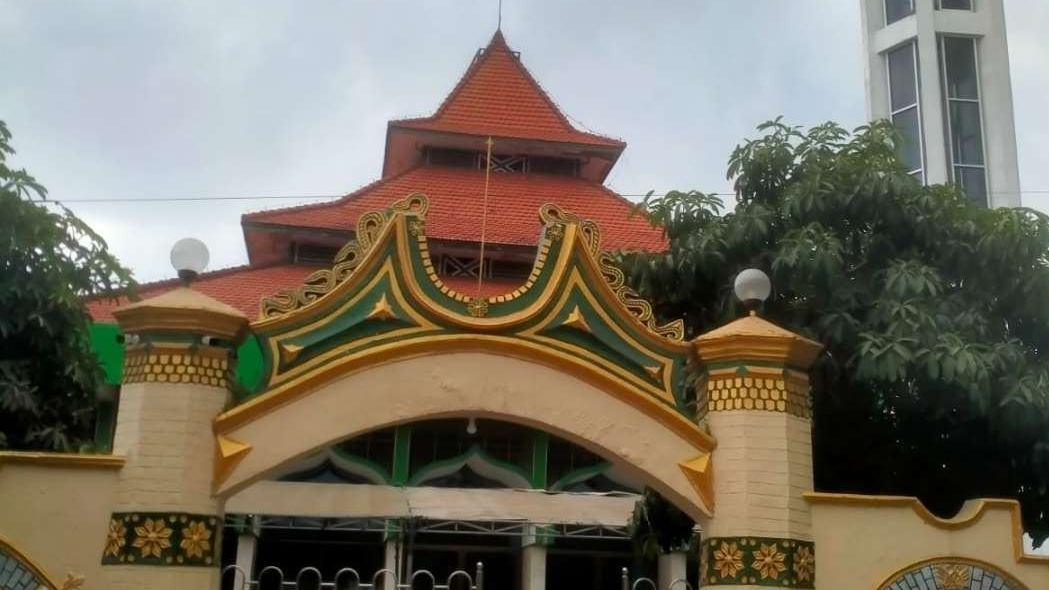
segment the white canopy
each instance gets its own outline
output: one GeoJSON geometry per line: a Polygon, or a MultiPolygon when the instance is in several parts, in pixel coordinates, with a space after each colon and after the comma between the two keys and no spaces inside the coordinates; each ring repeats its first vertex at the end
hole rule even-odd
{"type": "Polygon", "coordinates": [[[228,498],[226,513],[345,518],[423,518],[437,520],[523,522],[553,524],[625,526],[639,496],[631,494],[570,493],[507,489],[461,489],[422,487],[403,488],[390,486],[262,481],[228,498]]]}

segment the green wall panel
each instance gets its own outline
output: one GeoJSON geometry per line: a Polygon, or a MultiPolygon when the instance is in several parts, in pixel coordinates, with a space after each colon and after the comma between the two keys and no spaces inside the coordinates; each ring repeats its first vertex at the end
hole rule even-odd
{"type": "MultiPolygon", "coordinates": [[[[116,385],[121,384],[124,355],[123,344],[119,341],[120,331],[116,324],[106,323],[92,323],[90,330],[91,344],[103,368],[107,384],[116,385]]],[[[256,393],[263,376],[263,355],[258,341],[254,335],[250,335],[238,349],[238,359],[236,375],[236,382],[239,387],[237,392],[244,400],[256,393]]]]}

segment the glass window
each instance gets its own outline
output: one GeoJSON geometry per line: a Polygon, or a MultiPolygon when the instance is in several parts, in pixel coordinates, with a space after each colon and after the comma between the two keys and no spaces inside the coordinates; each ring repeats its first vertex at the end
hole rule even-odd
{"type": "MultiPolygon", "coordinates": [[[[974,38],[945,36],[941,38],[940,49],[941,69],[947,112],[948,133],[953,171],[954,182],[961,187],[972,202],[984,206],[988,205],[987,170],[985,164],[978,66],[977,46],[974,38]]],[[[943,6],[947,8],[947,0],[943,0],[943,6]]]]}
{"type": "Polygon", "coordinates": [[[886,25],[891,24],[913,13],[914,8],[913,0],[885,0],[885,9],[886,25]]]}
{"type": "Polygon", "coordinates": [[[970,101],[950,101],[950,124],[952,132],[951,144],[952,148],[952,157],[955,164],[984,165],[979,102],[970,101]]]}
{"type": "Polygon", "coordinates": [[[899,157],[909,171],[920,171],[922,167],[921,141],[920,124],[917,107],[913,107],[900,112],[893,115],[892,121],[902,135],[902,143],[897,146],[899,157]]]}
{"type": "Polygon", "coordinates": [[[974,47],[975,39],[962,37],[943,37],[943,53],[944,67],[946,71],[947,91],[948,98],[958,98],[979,100],[975,51],[974,47]]]}
{"type": "Polygon", "coordinates": [[[937,8],[941,9],[968,10],[972,11],[972,0],[938,0],[937,8]]]}
{"type": "Polygon", "coordinates": [[[914,52],[915,48],[913,42],[888,53],[888,63],[891,105],[893,111],[913,105],[917,103],[917,88],[914,52]]]}
{"type": "Polygon", "coordinates": [[[911,173],[921,179],[923,166],[923,142],[919,112],[918,87],[916,61],[916,45],[912,42],[887,53],[887,63],[891,112],[891,119],[903,137],[897,147],[900,159],[911,173]]]}
{"type": "Polygon", "coordinates": [[[961,186],[969,200],[974,204],[981,206],[986,206],[988,202],[987,195],[987,188],[986,170],[982,167],[956,166],[955,171],[956,182],[961,186]]]}

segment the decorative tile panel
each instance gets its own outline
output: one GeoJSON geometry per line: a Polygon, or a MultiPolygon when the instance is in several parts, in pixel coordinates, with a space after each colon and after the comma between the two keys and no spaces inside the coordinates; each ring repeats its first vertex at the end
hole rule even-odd
{"type": "Polygon", "coordinates": [[[125,384],[146,382],[169,383],[191,383],[223,388],[228,388],[231,376],[230,365],[227,350],[218,348],[205,348],[146,346],[135,348],[128,348],[125,354],[123,380],[125,384]]]}
{"type": "Polygon", "coordinates": [[[761,375],[741,374],[734,371],[727,374],[711,373],[700,393],[701,414],[715,411],[748,410],[782,412],[804,418],[811,418],[811,400],[807,379],[785,374],[781,371],[779,375],[761,375]]]}
{"type": "Polygon", "coordinates": [[[1025,587],[987,566],[968,561],[945,559],[926,563],[916,566],[897,575],[881,586],[878,590],[1026,590],[1025,587]]]}
{"type": "Polygon", "coordinates": [[[720,537],[703,540],[701,557],[701,586],[714,585],[750,585],[802,589],[813,589],[815,584],[815,551],[813,542],[761,537],[720,537]]]}
{"type": "Polygon", "coordinates": [[[220,545],[219,528],[221,524],[216,516],[182,513],[165,513],[138,512],[134,513],[112,513],[102,559],[102,565],[146,565],[207,566],[217,565],[218,552],[220,545]]]}

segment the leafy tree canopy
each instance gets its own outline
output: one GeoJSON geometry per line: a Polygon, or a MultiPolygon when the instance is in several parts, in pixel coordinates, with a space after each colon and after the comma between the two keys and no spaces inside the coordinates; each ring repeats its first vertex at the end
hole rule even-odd
{"type": "Polygon", "coordinates": [[[1009,497],[1021,500],[1025,528],[1039,543],[1049,535],[1049,355],[1049,217],[1026,208],[988,210],[971,204],[953,186],[923,186],[905,172],[895,155],[896,132],[888,122],[877,122],[849,133],[831,122],[805,130],[775,120],[758,127],[761,136],[739,145],[730,156],[727,175],[736,189],[736,206],[726,213],[719,197],[692,191],[647,197],[643,207],[652,220],[662,225],[671,244],[665,253],[627,256],[622,261],[634,284],[666,318],[683,317],[693,337],[741,315],[731,289],[735,273],[750,266],[768,271],[775,287],[762,315],[826,344],[826,350],[813,369],[815,479],[818,490],[878,494],[916,495],[935,513],[953,516],[964,500],[977,497],[1009,497]]]}
{"type": "Polygon", "coordinates": [[[46,190],[25,171],[9,168],[8,157],[15,153],[10,144],[11,135],[5,123],[0,120],[0,446],[62,450],[75,449],[91,438],[97,388],[102,384],[102,372],[89,340],[89,317],[84,309],[83,298],[122,291],[132,284],[130,273],[109,253],[103,239],[60,203],[46,200],[46,190]]]}

